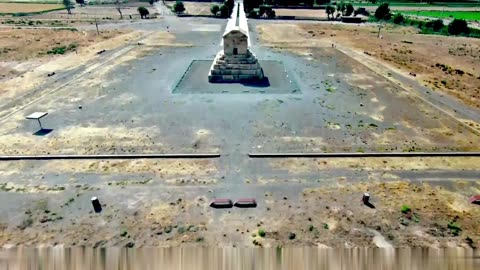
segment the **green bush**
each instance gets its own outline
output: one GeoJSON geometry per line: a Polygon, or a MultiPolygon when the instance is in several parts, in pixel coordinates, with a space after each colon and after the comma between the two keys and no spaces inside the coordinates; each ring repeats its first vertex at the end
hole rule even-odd
{"type": "Polygon", "coordinates": [[[470,33],[470,30],[466,21],[462,19],[454,19],[448,26],[448,32],[453,35],[468,34],[470,33]]]}
{"type": "Polygon", "coordinates": [[[210,9],[211,13],[216,16],[219,11],[220,11],[220,7],[217,5],[212,5],[210,9]]]}
{"type": "Polygon", "coordinates": [[[183,2],[178,0],[178,2],[177,0],[173,7],[174,11],[174,12],[178,13],[182,13],[186,10],[185,9],[183,2]]]}
{"type": "Polygon", "coordinates": [[[393,19],[393,22],[396,24],[400,24],[404,22],[405,20],[404,16],[402,14],[399,13],[395,14],[395,15],[393,19]]]}
{"type": "Polygon", "coordinates": [[[409,213],[411,210],[411,208],[407,205],[402,205],[401,210],[402,213],[405,214],[409,213]]]}
{"type": "Polygon", "coordinates": [[[255,10],[251,10],[248,15],[249,18],[258,18],[258,12],[255,10]]]}
{"type": "Polygon", "coordinates": [[[462,230],[458,224],[452,221],[453,222],[450,222],[447,226],[449,230],[450,228],[451,233],[455,236],[458,236],[462,230]]]}
{"type": "Polygon", "coordinates": [[[376,10],[374,16],[379,20],[386,19],[388,20],[391,15],[390,13],[389,4],[387,3],[382,3],[376,10]]]}
{"type": "Polygon", "coordinates": [[[77,44],[71,44],[68,46],[61,46],[52,48],[51,50],[47,51],[47,54],[60,54],[62,55],[69,51],[75,50],[78,46],[77,44]]]}
{"type": "Polygon", "coordinates": [[[266,232],[262,229],[259,229],[258,231],[258,235],[263,238],[264,237],[266,236],[266,232]]]}

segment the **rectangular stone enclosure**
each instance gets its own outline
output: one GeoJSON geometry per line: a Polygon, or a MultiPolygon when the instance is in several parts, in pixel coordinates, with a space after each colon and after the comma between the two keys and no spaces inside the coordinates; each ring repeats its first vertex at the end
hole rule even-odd
{"type": "Polygon", "coordinates": [[[282,62],[269,60],[265,61],[260,60],[259,62],[263,69],[264,73],[264,77],[262,80],[255,82],[218,83],[210,83],[207,76],[212,62],[211,60],[193,60],[172,91],[175,94],[240,94],[245,93],[268,94],[298,94],[302,92],[288,72],[282,62]]]}

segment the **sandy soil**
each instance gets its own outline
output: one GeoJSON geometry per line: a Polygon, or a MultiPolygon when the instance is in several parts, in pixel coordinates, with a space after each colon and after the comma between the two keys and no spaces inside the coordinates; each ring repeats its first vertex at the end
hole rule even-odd
{"type": "MultiPolygon", "coordinates": [[[[36,15],[32,18],[57,19],[91,19],[95,18],[110,20],[116,20],[120,19],[120,15],[117,10],[115,5],[95,5],[93,6],[86,6],[82,7],[78,6],[72,10],[72,14],[70,14],[65,10],[54,11],[42,14],[36,15]]],[[[143,3],[133,3],[123,4],[122,9],[123,19],[139,19],[139,14],[137,10],[138,6],[143,6],[148,9],[151,15],[157,13],[156,9],[148,4],[148,2],[143,3]]]]}
{"type": "MultiPolygon", "coordinates": [[[[197,15],[212,15],[210,8],[212,5],[216,5],[220,6],[221,4],[222,3],[212,2],[203,3],[197,2],[184,2],[185,9],[188,14],[197,15]]],[[[176,2],[172,1],[167,1],[165,2],[169,5],[172,5],[176,2]]]]}
{"type": "MultiPolygon", "coordinates": [[[[74,44],[78,50],[82,50],[90,45],[104,41],[128,32],[119,30],[108,30],[102,31],[101,35],[97,35],[96,31],[77,31],[65,30],[43,29],[4,29],[0,31],[0,51],[3,51],[0,55],[0,61],[4,62],[13,61],[27,61],[39,57],[45,57],[52,56],[47,52],[54,48],[63,46],[67,47],[74,44]]],[[[74,49],[69,51],[75,51],[74,49]]]]}
{"type": "Polygon", "coordinates": [[[0,13],[9,13],[30,12],[37,12],[46,10],[50,10],[54,9],[63,8],[64,6],[60,4],[33,4],[13,3],[0,3],[0,13]]]}
{"type": "Polygon", "coordinates": [[[304,17],[323,18],[327,18],[327,15],[324,9],[293,9],[275,8],[275,12],[277,16],[299,16],[304,17]]]}
{"type": "MultiPolygon", "coordinates": [[[[19,97],[19,95],[35,88],[43,83],[48,73],[69,70],[86,63],[90,60],[98,57],[97,52],[103,49],[110,50],[120,47],[142,36],[143,32],[113,31],[106,31],[106,35],[111,38],[104,38],[103,34],[99,37],[90,32],[73,32],[66,30],[60,31],[44,29],[40,30],[23,30],[12,30],[15,32],[5,32],[5,39],[9,34],[16,33],[18,37],[17,42],[24,45],[18,47],[10,42],[15,51],[20,51],[20,56],[25,58],[38,57],[40,52],[45,52],[44,47],[33,45],[32,50],[23,50],[27,45],[36,43],[35,38],[40,40],[47,46],[53,47],[63,45],[67,45],[77,42],[85,45],[78,47],[76,51],[70,52],[63,55],[49,55],[42,57],[42,61],[35,59],[28,61],[23,61],[19,63],[16,61],[5,61],[0,65],[7,68],[3,72],[4,78],[0,83],[1,90],[0,96],[7,98],[19,97]],[[55,42],[49,42],[49,36],[44,34],[53,34],[55,42]],[[22,76],[12,77],[16,73],[22,73],[22,76]],[[62,37],[62,34],[66,34],[67,38],[62,37]],[[40,36],[41,31],[45,36],[40,36]],[[26,35],[32,32],[32,36],[26,35]]],[[[12,60],[19,56],[11,54],[12,60]]]]}
{"type": "Polygon", "coordinates": [[[335,24],[271,24],[259,26],[260,37],[264,43],[271,46],[288,49],[305,53],[308,49],[294,48],[299,47],[305,48],[319,46],[328,46],[334,43],[349,47],[363,52],[407,73],[413,72],[419,80],[433,89],[443,91],[457,98],[466,104],[476,108],[480,108],[480,71],[478,64],[480,57],[480,40],[471,38],[416,35],[416,29],[405,27],[394,27],[388,26],[382,30],[383,39],[377,39],[378,28],[371,26],[364,26],[360,27],[335,24]]]}
{"type": "Polygon", "coordinates": [[[463,157],[457,158],[435,157],[426,157],[424,158],[352,158],[330,159],[288,159],[272,160],[270,164],[272,168],[289,170],[287,171],[292,174],[335,169],[357,169],[363,171],[373,171],[416,170],[466,170],[474,168],[480,163],[480,158],[476,157],[463,157]]]}
{"type": "MultiPolygon", "coordinates": [[[[162,201],[144,197],[146,192],[140,192],[136,197],[120,204],[108,204],[102,215],[86,214],[88,206],[82,203],[90,190],[96,190],[95,186],[78,185],[72,198],[54,203],[41,199],[24,202],[26,213],[18,215],[17,225],[0,225],[0,244],[51,245],[62,242],[67,246],[81,245],[92,246],[120,246],[132,243],[136,246],[178,245],[184,243],[192,243],[223,246],[228,245],[273,247],[277,246],[302,245],[329,247],[388,246],[403,247],[407,246],[436,247],[465,246],[478,243],[480,232],[477,221],[480,216],[480,208],[467,202],[468,194],[479,191],[480,182],[457,181],[452,188],[447,189],[436,184],[410,182],[406,180],[389,182],[378,181],[352,182],[340,177],[334,184],[316,188],[304,188],[298,198],[288,198],[274,192],[266,191],[260,208],[253,213],[241,211],[216,210],[209,208],[207,198],[202,196],[184,197],[176,192],[171,193],[169,200],[162,201]],[[361,204],[363,191],[371,194],[371,208],[361,204]],[[402,205],[408,206],[410,210],[401,213],[402,205]],[[265,236],[259,236],[260,228],[266,232],[265,236]],[[468,243],[470,238],[474,243],[468,243]]],[[[110,195],[103,198],[122,193],[121,187],[110,186],[110,195]]],[[[141,183],[147,187],[152,183],[141,183]]]]}

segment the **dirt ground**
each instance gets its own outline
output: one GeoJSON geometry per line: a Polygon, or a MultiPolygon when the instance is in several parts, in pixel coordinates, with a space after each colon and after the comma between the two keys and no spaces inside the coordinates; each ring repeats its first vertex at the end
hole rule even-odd
{"type": "MultiPolygon", "coordinates": [[[[75,9],[72,9],[70,14],[65,10],[60,10],[39,14],[32,16],[27,16],[28,18],[37,19],[49,19],[72,20],[77,20],[94,19],[94,18],[106,20],[120,20],[120,14],[117,9],[116,5],[106,4],[104,5],[93,5],[81,6],[83,7],[77,5],[75,9]]],[[[140,16],[137,9],[139,6],[143,6],[148,9],[151,15],[155,15],[158,11],[154,7],[150,6],[148,2],[143,3],[139,2],[132,2],[130,3],[126,3],[121,6],[121,10],[123,15],[123,20],[134,19],[139,19],[140,16]]],[[[25,4],[18,4],[23,6],[25,4]]]]}
{"type": "Polygon", "coordinates": [[[33,4],[13,3],[0,3],[0,13],[7,13],[36,12],[55,9],[61,8],[65,7],[63,5],[59,4],[33,4]]]}
{"type": "Polygon", "coordinates": [[[78,50],[83,49],[93,44],[98,43],[129,32],[120,30],[108,30],[102,31],[101,35],[97,35],[96,31],[80,31],[48,29],[4,29],[0,31],[0,61],[4,62],[13,61],[25,61],[32,60],[39,57],[44,57],[55,56],[48,52],[55,48],[64,46],[67,47],[74,45],[74,47],[66,53],[78,50]]]}
{"type": "Polygon", "coordinates": [[[475,108],[480,108],[480,69],[478,65],[480,58],[480,40],[470,38],[421,35],[416,34],[416,29],[407,27],[395,27],[387,26],[382,31],[383,39],[377,38],[378,28],[371,26],[364,26],[360,27],[335,24],[271,24],[259,26],[260,36],[263,42],[273,47],[299,51],[305,54],[305,47],[314,46],[329,46],[333,43],[349,47],[374,57],[406,73],[413,73],[420,80],[434,90],[442,91],[475,108]]]}
{"type": "MultiPolygon", "coordinates": [[[[480,216],[480,207],[468,203],[469,194],[480,192],[480,181],[457,180],[451,183],[435,181],[417,182],[404,178],[391,181],[376,179],[353,181],[341,176],[321,186],[305,187],[290,184],[289,188],[300,191],[294,197],[286,196],[272,183],[244,184],[259,191],[257,199],[260,206],[256,209],[215,209],[208,207],[209,199],[223,180],[207,183],[209,191],[205,190],[203,184],[192,188],[191,183],[178,192],[171,188],[159,186],[159,178],[130,177],[130,180],[93,182],[87,183],[78,174],[62,185],[38,185],[38,178],[36,186],[8,183],[0,185],[6,199],[16,200],[20,194],[24,199],[21,207],[15,207],[19,213],[9,223],[0,223],[0,246],[11,244],[34,245],[54,245],[60,242],[66,246],[90,246],[94,247],[115,246],[174,246],[191,243],[212,246],[268,247],[285,246],[356,247],[431,247],[435,248],[479,245],[480,233],[477,221],[480,216]],[[87,199],[97,193],[105,204],[102,214],[93,214],[87,199]],[[361,204],[363,192],[369,192],[371,197],[369,206],[361,204]],[[136,195],[132,197],[126,190],[136,190],[136,195]],[[161,193],[153,190],[164,189],[161,193]],[[260,231],[265,231],[265,235],[260,235],[260,231]],[[402,212],[402,208],[410,209],[402,212]],[[119,200],[122,196],[127,199],[119,200]]],[[[180,166],[206,166],[208,162],[192,162],[174,161],[180,166]]],[[[187,178],[190,170],[185,171],[167,172],[187,178]]],[[[126,169],[130,173],[137,171],[134,160],[126,169]]],[[[40,171],[58,166],[59,161],[42,167],[40,171]]],[[[120,162],[110,163],[102,162],[105,167],[115,168],[120,162]]],[[[115,169],[103,171],[105,175],[121,172],[115,169]]],[[[62,168],[70,168],[69,162],[63,162],[62,168]]],[[[161,162],[159,167],[168,166],[168,162],[161,162]]],[[[178,182],[168,184],[183,185],[178,182]]]]}
{"type": "Polygon", "coordinates": [[[11,29],[0,31],[2,49],[0,68],[2,79],[0,83],[2,90],[0,94],[3,98],[8,98],[18,97],[23,93],[37,86],[44,81],[48,73],[72,69],[83,63],[83,64],[94,58],[98,57],[97,52],[101,50],[112,50],[129,42],[140,37],[143,33],[138,31],[120,30],[102,30],[101,35],[97,37],[96,32],[87,31],[54,30],[52,29],[11,29]],[[70,46],[69,50],[63,55],[48,54],[49,48],[55,48],[61,46],[70,46]],[[77,44],[75,48],[71,47],[71,44],[77,44]]]}
{"type": "Polygon", "coordinates": [[[323,18],[327,18],[327,15],[324,9],[293,9],[275,8],[275,12],[277,16],[297,16],[304,17],[323,18]]]}
{"type": "MultiPolygon", "coordinates": [[[[222,4],[218,2],[206,2],[208,3],[202,2],[184,2],[185,10],[186,8],[186,13],[194,15],[212,15],[210,8],[212,5],[216,5],[220,6],[222,4]]],[[[167,1],[165,2],[169,5],[173,5],[176,1],[167,1]]]]}
{"type": "MultiPolygon", "coordinates": [[[[2,81],[0,96],[8,104],[0,104],[2,119],[0,152],[5,155],[34,154],[180,153],[185,152],[221,153],[221,158],[205,160],[106,160],[4,161],[0,163],[0,246],[8,245],[123,246],[129,247],[195,245],[265,247],[287,246],[370,247],[412,246],[437,247],[480,245],[480,231],[475,222],[480,216],[480,208],[468,203],[469,196],[480,193],[478,158],[356,159],[314,159],[254,160],[247,157],[248,152],[352,151],[419,151],[478,150],[478,137],[455,120],[413,97],[383,77],[366,68],[353,58],[331,47],[335,29],[320,34],[303,25],[285,24],[262,25],[258,28],[266,46],[256,41],[257,32],[251,31],[254,51],[259,58],[282,61],[292,80],[298,80],[302,92],[294,94],[224,94],[196,95],[172,93],[173,87],[194,59],[213,59],[218,50],[225,21],[211,18],[178,18],[173,16],[164,20],[145,20],[133,26],[136,30],[91,44],[42,64],[24,76],[2,81]],[[212,198],[257,198],[258,208],[213,209],[208,206],[212,198]],[[43,125],[54,130],[46,136],[33,136],[37,123],[24,119],[32,111],[49,111],[43,125]],[[63,70],[86,75],[70,82],[70,78],[48,81],[48,72],[63,70]],[[94,195],[99,197],[104,209],[101,214],[93,213],[90,200],[94,195]],[[360,203],[363,192],[371,192],[373,208],[360,203]],[[278,52],[276,48],[285,48],[297,53],[278,52]],[[403,204],[411,209],[401,212],[403,204]]],[[[365,35],[374,35],[373,29],[365,27],[365,35]]],[[[321,29],[324,25],[310,24],[321,29]]]]}

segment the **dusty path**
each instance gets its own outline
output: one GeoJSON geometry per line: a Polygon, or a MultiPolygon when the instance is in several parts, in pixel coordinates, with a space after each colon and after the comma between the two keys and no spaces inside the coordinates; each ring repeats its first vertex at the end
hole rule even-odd
{"type": "Polygon", "coordinates": [[[163,2],[164,1],[157,1],[159,2],[155,2],[154,5],[155,8],[160,15],[160,16],[164,16],[175,15],[163,2]]]}

